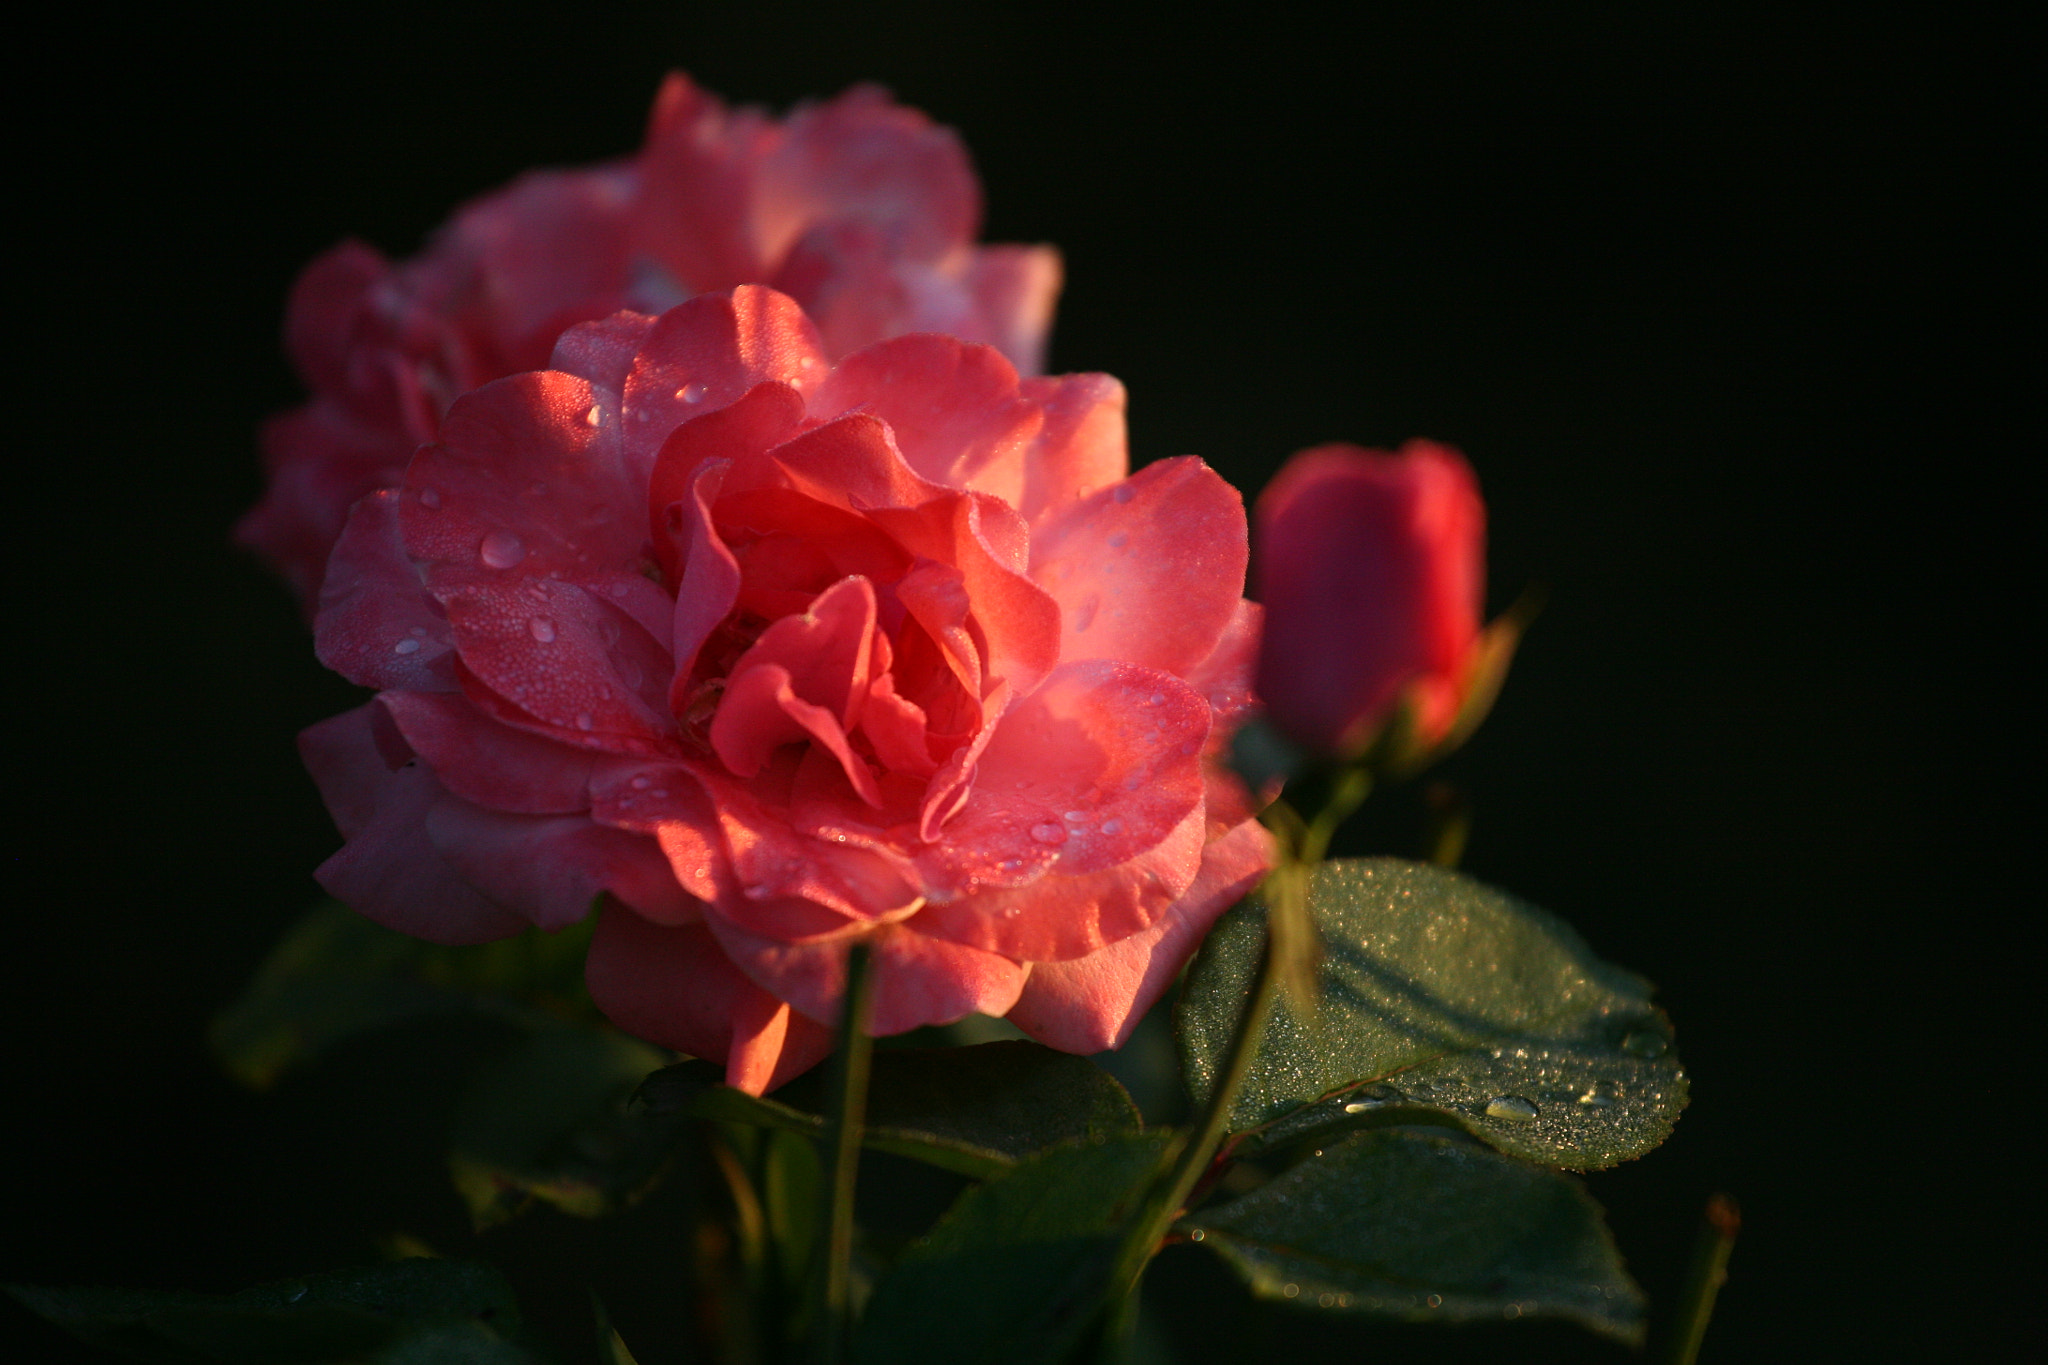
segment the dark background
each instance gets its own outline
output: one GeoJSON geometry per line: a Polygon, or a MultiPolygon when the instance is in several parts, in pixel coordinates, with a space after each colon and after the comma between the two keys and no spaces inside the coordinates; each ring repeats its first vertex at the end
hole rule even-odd
{"type": "MultiPolygon", "coordinates": [[[[85,10],[31,54],[43,92],[14,131],[18,278],[12,636],[18,761],[5,981],[9,1050],[4,1279],[220,1289],[370,1256],[409,1178],[457,1225],[416,1134],[382,1132],[334,1094],[240,1095],[210,1070],[202,1028],[315,891],[308,872],[336,843],[290,738],[355,699],[316,665],[287,596],[227,543],[228,525],[258,494],[253,427],[299,395],[276,343],[284,293],[299,266],[345,234],[405,254],[457,203],[533,165],[586,162],[632,149],[661,71],[680,66],[729,99],[782,106],[871,78],[964,133],[986,184],[990,239],[1057,242],[1069,267],[1052,367],[1109,370],[1129,384],[1134,459],[1198,452],[1251,494],[1285,455],[1311,442],[1436,436],[1468,451],[1490,499],[1493,608],[1538,584],[1548,596],[1493,719],[1445,771],[1476,803],[1468,869],[1566,916],[1604,953],[1658,981],[1694,1078],[1694,1103],[1663,1150],[1591,1181],[1639,1278],[1668,1300],[1706,1195],[1734,1193],[1747,1221],[1703,1359],[1922,1359],[2017,1332],[2022,1278],[2003,1240],[2029,1187],[2035,959],[2020,941],[2033,719],[2021,706],[2020,538],[2032,525],[2018,390],[2040,380],[2040,348],[2019,321],[2041,225],[2023,216],[2019,35],[1881,4],[1759,17],[1698,5],[1367,7],[1336,25],[1246,8],[1229,24],[942,4],[752,5],[303,6],[231,28],[167,11],[114,25],[85,10]]],[[[1182,1268],[1187,1338],[1268,1353],[1373,1351],[1372,1328],[1242,1306],[1182,1268]]],[[[1450,1358],[1623,1358],[1568,1331],[1449,1336],[1450,1358]]],[[[1417,793],[1391,792],[1359,825],[1353,851],[1410,851],[1417,793]]],[[[4,1326],[53,1354],[63,1346],[6,1303],[4,1326]]],[[[1437,1341],[1394,1332],[1390,1353],[1437,1341]]]]}

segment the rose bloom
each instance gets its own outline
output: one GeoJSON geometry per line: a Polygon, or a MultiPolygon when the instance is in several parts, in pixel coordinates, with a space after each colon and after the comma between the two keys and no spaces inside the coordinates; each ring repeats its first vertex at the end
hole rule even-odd
{"type": "Polygon", "coordinates": [[[1420,749],[1438,745],[1453,731],[1475,687],[1491,688],[1505,659],[1482,646],[1485,510],[1472,469],[1456,450],[1429,441],[1410,441],[1396,454],[1333,443],[1296,454],[1260,495],[1257,506],[1256,593],[1267,610],[1256,686],[1271,722],[1311,754],[1351,759],[1371,745],[1404,703],[1420,749]]]}
{"type": "Polygon", "coordinates": [[[981,209],[978,185],[958,137],[868,86],[824,104],[802,106],[781,122],[753,109],[729,110],[676,73],[661,88],[638,156],[585,169],[533,172],[461,209],[417,258],[395,265],[362,243],[345,243],[311,264],[295,285],[288,309],[287,346],[313,398],[269,423],[262,437],[269,488],[235,535],[284,575],[309,611],[349,506],[366,493],[396,484],[415,448],[433,438],[453,398],[498,377],[543,367],[564,328],[627,308],[656,313],[697,293],[755,282],[774,285],[807,308],[832,359],[891,335],[936,330],[997,346],[1024,372],[1037,374],[1061,271],[1051,247],[975,246],[981,209]]]}
{"type": "Polygon", "coordinates": [[[601,897],[586,977],[598,1006],[630,1033],[726,1064],[729,1082],[758,1094],[827,1053],[851,943],[871,945],[879,1035],[986,1012],[1072,1053],[1119,1046],[1218,914],[1256,881],[1270,855],[1241,788],[1211,760],[1248,703],[1258,609],[1241,599],[1248,535],[1238,493],[1196,458],[1169,459],[1126,477],[1122,387],[1103,375],[1022,379],[997,349],[930,334],[886,340],[833,365],[819,332],[788,296],[747,286],[694,299],[656,318],[626,312],[564,334],[550,370],[503,378],[458,400],[398,486],[359,502],[329,568],[316,628],[322,660],[380,696],[305,733],[302,750],[348,843],[317,874],[337,897],[384,924],[444,943],[473,942],[581,921],[601,897]]]}

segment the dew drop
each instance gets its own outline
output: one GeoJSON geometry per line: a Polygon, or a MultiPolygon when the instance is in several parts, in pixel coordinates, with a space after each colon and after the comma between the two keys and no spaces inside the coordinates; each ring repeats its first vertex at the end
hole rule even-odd
{"type": "Polygon", "coordinates": [[[1282,1285],[1282,1292],[1283,1296],[1289,1299],[1296,1298],[1300,1292],[1299,1286],[1291,1281],[1282,1285]]]}
{"type": "Polygon", "coordinates": [[[1433,1309],[1441,1307],[1443,1300],[1441,1295],[1432,1293],[1426,1297],[1426,1304],[1429,1308],[1433,1309]]]}
{"type": "Polygon", "coordinates": [[[1085,633],[1092,624],[1100,605],[1100,598],[1092,596],[1074,611],[1071,628],[1075,634],[1085,633]]]}
{"type": "Polygon", "coordinates": [[[602,419],[602,408],[594,404],[585,415],[585,422],[592,427],[600,426],[602,419]]]}
{"type": "Polygon", "coordinates": [[[1105,835],[1112,836],[1118,834],[1123,827],[1123,821],[1113,818],[1103,823],[1099,831],[1105,835]]]}
{"type": "Polygon", "coordinates": [[[1484,1112],[1487,1117],[1510,1122],[1529,1122],[1537,1118],[1539,1113],[1537,1106],[1527,1099],[1513,1095],[1502,1095],[1494,1098],[1487,1103],[1484,1112]]]}
{"type": "Polygon", "coordinates": [[[1111,535],[1106,542],[1111,549],[1122,549],[1128,545],[1129,537],[1127,533],[1118,532],[1111,535]]]}
{"type": "Polygon", "coordinates": [[[1647,1059],[1655,1059],[1663,1056],[1669,1047],[1668,1041],[1659,1033],[1648,1030],[1635,1030],[1625,1035],[1621,1042],[1622,1049],[1635,1056],[1647,1059]]]}
{"type": "Polygon", "coordinates": [[[1032,837],[1042,843],[1056,845],[1064,843],[1069,835],[1063,826],[1047,821],[1033,826],[1030,831],[1032,837]]]}
{"type": "Polygon", "coordinates": [[[631,779],[630,785],[637,790],[645,790],[651,785],[650,780],[646,776],[642,775],[631,779]]]}
{"type": "Polygon", "coordinates": [[[479,550],[479,558],[486,567],[502,570],[513,568],[522,561],[526,553],[525,545],[518,535],[506,529],[497,529],[486,534],[482,539],[479,550]]]}
{"type": "Polygon", "coordinates": [[[589,713],[585,712],[575,715],[575,723],[578,729],[585,731],[594,730],[594,717],[589,713]]]}
{"type": "Polygon", "coordinates": [[[1194,1242],[1201,1242],[1205,1240],[1206,1236],[1206,1231],[1200,1228],[1190,1229],[1189,1235],[1189,1239],[1194,1242]]]}
{"type": "Polygon", "coordinates": [[[685,403],[694,404],[702,401],[706,392],[706,387],[703,383],[692,382],[684,385],[676,391],[676,397],[685,403]]]}
{"type": "Polygon", "coordinates": [[[1086,816],[1085,812],[1077,810],[1069,810],[1063,813],[1063,818],[1070,823],[1079,823],[1085,820],[1086,816]]]}
{"type": "Polygon", "coordinates": [[[418,500],[422,506],[430,510],[437,510],[441,505],[441,496],[438,490],[429,487],[418,490],[418,500]]]}
{"type": "Polygon", "coordinates": [[[400,655],[409,655],[418,651],[421,646],[418,639],[406,638],[398,641],[393,647],[393,653],[400,655]]]}
{"type": "Polygon", "coordinates": [[[1112,490],[1112,498],[1118,503],[1129,503],[1135,495],[1135,491],[1128,482],[1117,484],[1112,490]]]}
{"type": "Polygon", "coordinates": [[[556,628],[550,620],[540,617],[535,617],[528,622],[528,632],[533,639],[540,643],[552,643],[556,637],[556,628]]]}
{"type": "Polygon", "coordinates": [[[1589,1108],[1612,1108],[1617,1102],[1611,1086],[1605,1082],[1595,1082],[1577,1097],[1577,1104],[1589,1108]]]}

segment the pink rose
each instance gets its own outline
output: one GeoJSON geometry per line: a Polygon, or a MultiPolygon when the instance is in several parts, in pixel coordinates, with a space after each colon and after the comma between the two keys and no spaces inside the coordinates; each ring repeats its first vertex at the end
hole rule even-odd
{"type": "Polygon", "coordinates": [[[774,285],[808,309],[833,359],[891,335],[936,330],[995,345],[1026,373],[1037,373],[1061,270],[1051,247],[974,246],[981,210],[978,186],[958,137],[871,87],[859,87],[826,104],[801,106],[780,122],[755,109],[730,110],[674,73],[659,92],[645,142],[637,157],[578,170],[533,172],[461,209],[420,256],[396,266],[362,243],[345,243],[313,263],[296,282],[288,310],[287,344],[313,399],[268,424],[263,439],[269,488],[235,533],[286,577],[309,611],[348,508],[365,493],[395,485],[415,448],[433,438],[451,401],[495,378],[543,367],[564,328],[627,308],[656,313],[697,293],[756,282],[774,285]]]}
{"type": "Polygon", "coordinates": [[[1373,743],[1405,700],[1419,746],[1432,747],[1448,737],[1481,673],[1485,512],[1472,471],[1456,450],[1413,440],[1394,454],[1334,444],[1295,455],[1257,500],[1256,593],[1266,612],[1256,685],[1272,724],[1312,754],[1351,758],[1373,743]]]}
{"type": "Polygon", "coordinates": [[[330,566],[316,627],[322,660],[381,696],[306,733],[302,749],[348,842],[318,873],[333,894],[386,925],[446,943],[578,922],[603,895],[587,976],[598,1005],[634,1034],[727,1064],[730,1083],[760,1093],[823,1057],[851,942],[872,944],[878,1034],[988,1012],[1068,1052],[1117,1046],[1219,913],[1258,879],[1269,853],[1240,788],[1210,760],[1246,705],[1258,610],[1240,599],[1248,543],[1239,495],[1196,458],[1165,461],[1126,478],[1122,387],[1103,375],[1023,379],[996,349],[931,334],[888,339],[833,365],[817,331],[788,296],[746,287],[694,299],[657,318],[625,313],[565,333],[550,370],[506,377],[458,400],[396,487],[357,504],[330,566]]]}

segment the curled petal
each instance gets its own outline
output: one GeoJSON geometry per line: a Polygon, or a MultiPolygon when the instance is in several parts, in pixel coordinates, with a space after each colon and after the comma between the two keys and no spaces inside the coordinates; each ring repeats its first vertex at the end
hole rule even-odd
{"type": "Polygon", "coordinates": [[[1064,1051],[1086,1054],[1123,1046],[1140,1017],[1159,999],[1218,916],[1252,890],[1272,865],[1271,837],[1256,822],[1248,822],[1205,848],[1201,868],[1187,892],[1151,927],[1077,960],[1037,964],[1008,1019],[1033,1038],[1064,1051]]]}

